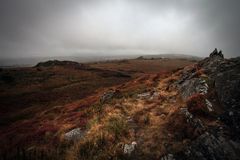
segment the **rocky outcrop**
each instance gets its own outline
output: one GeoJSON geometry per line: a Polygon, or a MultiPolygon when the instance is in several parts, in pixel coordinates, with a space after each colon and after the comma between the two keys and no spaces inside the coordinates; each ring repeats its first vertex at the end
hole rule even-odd
{"type": "Polygon", "coordinates": [[[199,62],[197,65],[198,68],[202,69],[206,77],[202,78],[203,77],[194,77],[197,71],[193,68],[182,72],[182,76],[177,84],[184,99],[196,93],[199,93],[204,95],[208,93],[209,85],[216,91],[218,99],[223,107],[227,110],[233,110],[240,107],[240,89],[239,91],[240,85],[240,58],[224,59],[221,50],[219,53],[216,48],[210,55],[211,56],[199,62]]]}
{"type": "Polygon", "coordinates": [[[240,90],[239,92],[240,84],[240,60],[234,64],[235,59],[232,59],[227,61],[218,67],[216,73],[217,71],[217,73],[214,78],[215,82],[215,86],[218,96],[219,99],[225,108],[229,108],[229,106],[233,107],[231,108],[240,107],[240,90]]]}
{"type": "MultiPolygon", "coordinates": [[[[230,127],[232,133],[236,134],[240,134],[240,89],[239,91],[240,85],[240,58],[236,58],[228,59],[219,58],[215,56],[215,58],[207,59],[205,60],[206,62],[203,61],[201,67],[205,70],[206,70],[209,76],[209,81],[216,92],[218,101],[220,102],[221,107],[223,107],[225,112],[225,113],[220,116],[222,118],[220,118],[224,123],[230,127]]],[[[236,136],[232,136],[236,138],[238,137],[236,136]]]]}
{"type": "Polygon", "coordinates": [[[190,124],[194,129],[197,134],[201,134],[205,129],[205,127],[200,119],[199,119],[195,117],[189,112],[187,108],[181,108],[181,113],[185,116],[186,120],[186,122],[190,124]]]}
{"type": "Polygon", "coordinates": [[[207,83],[205,82],[207,81],[201,78],[190,78],[192,79],[188,79],[184,81],[180,86],[179,84],[179,88],[181,92],[183,98],[186,99],[192,95],[198,93],[202,94],[204,94],[202,95],[207,94],[208,90],[208,88],[209,88],[207,83]]]}
{"type": "Polygon", "coordinates": [[[210,132],[208,128],[197,118],[190,113],[187,108],[182,108],[181,113],[185,115],[186,120],[190,125],[205,131],[200,133],[198,138],[191,143],[188,147],[181,152],[174,154],[174,159],[195,160],[235,160],[240,159],[240,140],[239,136],[240,132],[240,66],[240,58],[224,59],[222,52],[215,49],[210,55],[209,57],[201,61],[193,67],[183,69],[180,79],[176,83],[176,84],[183,99],[185,100],[195,94],[200,94],[205,96],[203,97],[210,97],[205,99],[206,105],[209,111],[210,112],[214,111],[214,107],[223,109],[223,113],[218,118],[225,127],[226,125],[226,132],[228,132],[228,136],[227,136],[221,132],[210,132]],[[214,98],[209,96],[209,91],[216,93],[214,98]],[[204,76],[204,77],[197,73],[200,69],[204,76]],[[212,104],[210,101],[219,102],[212,104]]]}
{"type": "Polygon", "coordinates": [[[219,57],[224,58],[224,54],[223,56],[221,49],[218,53],[218,51],[216,47],[213,52],[209,54],[211,55],[208,57],[212,58],[216,56],[219,57]]]}
{"type": "Polygon", "coordinates": [[[239,143],[227,139],[221,136],[217,137],[207,132],[203,134],[196,139],[184,152],[181,152],[175,155],[176,159],[183,160],[239,160],[239,155],[240,147],[239,143]]]}

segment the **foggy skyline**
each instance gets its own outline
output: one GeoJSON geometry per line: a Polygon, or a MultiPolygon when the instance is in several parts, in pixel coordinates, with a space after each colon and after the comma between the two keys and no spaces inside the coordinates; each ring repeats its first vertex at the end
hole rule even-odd
{"type": "Polygon", "coordinates": [[[138,54],[149,54],[176,53],[193,55],[198,56],[207,56],[216,47],[223,50],[225,57],[234,57],[239,56],[240,44],[240,1],[236,0],[165,0],[61,0],[0,0],[0,58],[42,57],[90,55],[99,54],[109,55],[138,54]]]}

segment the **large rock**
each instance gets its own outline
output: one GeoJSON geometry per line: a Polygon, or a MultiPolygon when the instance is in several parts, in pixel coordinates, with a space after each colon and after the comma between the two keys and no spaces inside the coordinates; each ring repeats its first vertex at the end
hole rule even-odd
{"type": "Polygon", "coordinates": [[[215,51],[213,51],[208,58],[206,58],[198,63],[198,66],[204,70],[204,72],[210,76],[213,75],[215,75],[216,71],[218,71],[218,67],[226,61],[223,57],[224,57],[222,53],[223,52],[217,52],[217,50],[215,51]]]}
{"type": "MultiPolygon", "coordinates": [[[[217,94],[219,100],[221,105],[226,109],[240,107],[240,89],[239,91],[240,85],[240,58],[224,59],[222,52],[218,52],[216,48],[210,55],[210,57],[201,61],[196,65],[200,68],[203,69],[205,74],[207,75],[208,83],[216,90],[217,94]]],[[[192,69],[183,71],[183,75],[180,79],[178,85],[183,98],[185,99],[190,96],[196,93],[206,94],[208,90],[208,85],[204,79],[198,78],[193,78],[197,70],[192,69]]]]}
{"type": "Polygon", "coordinates": [[[182,94],[183,99],[186,99],[194,94],[199,93],[205,95],[203,94],[207,94],[208,90],[208,85],[204,79],[198,78],[191,78],[193,79],[188,79],[184,81],[181,85],[179,85],[181,96],[182,94]]]}
{"type": "Polygon", "coordinates": [[[221,103],[225,108],[233,107],[240,107],[240,64],[240,60],[239,58],[239,62],[234,64],[233,63],[223,64],[222,65],[218,67],[219,73],[214,77],[215,79],[215,86],[218,96],[219,99],[221,103]]]}
{"type": "Polygon", "coordinates": [[[234,142],[225,138],[221,136],[217,137],[207,132],[206,133],[200,136],[194,141],[192,143],[187,149],[180,153],[175,155],[176,159],[183,160],[239,160],[240,154],[240,152],[239,143],[234,142]]]}
{"type": "Polygon", "coordinates": [[[193,127],[195,129],[196,133],[201,134],[205,129],[205,127],[201,120],[195,117],[189,112],[187,108],[181,108],[180,112],[185,116],[186,120],[187,123],[191,125],[191,127],[193,127]]]}
{"type": "Polygon", "coordinates": [[[231,58],[233,59],[228,59],[224,60],[221,64],[218,65],[214,73],[211,74],[211,78],[214,83],[214,87],[217,94],[217,96],[221,106],[224,108],[225,112],[226,113],[222,114],[221,119],[226,125],[230,127],[232,135],[232,137],[236,138],[240,140],[239,136],[240,132],[240,58],[231,58]]]}
{"type": "Polygon", "coordinates": [[[213,52],[209,54],[211,55],[208,57],[212,58],[215,57],[219,57],[224,58],[224,54],[223,56],[221,49],[218,53],[218,51],[216,47],[213,52]]]}
{"type": "Polygon", "coordinates": [[[177,83],[180,93],[184,100],[196,93],[199,93],[204,95],[208,95],[208,90],[215,93],[214,97],[210,97],[205,101],[209,111],[213,111],[214,105],[223,109],[223,114],[220,115],[219,120],[221,120],[228,130],[224,131],[229,133],[227,138],[223,133],[214,134],[208,130],[211,129],[203,126],[202,123],[196,123],[197,118],[192,115],[185,107],[180,111],[186,116],[187,122],[193,126],[203,128],[204,134],[201,133],[199,137],[190,144],[184,151],[174,155],[174,159],[195,160],[235,160],[240,159],[240,140],[239,136],[240,132],[240,58],[224,59],[222,52],[215,49],[210,55],[209,57],[199,62],[196,66],[204,72],[206,81],[200,78],[196,77],[196,71],[193,67],[193,69],[186,68],[182,71],[182,75],[177,83]],[[214,102],[213,104],[210,102],[214,102]]]}

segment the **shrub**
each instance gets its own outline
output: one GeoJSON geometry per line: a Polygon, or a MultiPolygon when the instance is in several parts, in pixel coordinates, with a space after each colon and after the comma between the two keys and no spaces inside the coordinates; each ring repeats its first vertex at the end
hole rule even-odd
{"type": "Polygon", "coordinates": [[[94,156],[101,154],[102,150],[106,144],[107,142],[105,138],[105,136],[98,136],[91,140],[88,140],[79,147],[78,154],[79,157],[77,158],[83,159],[81,158],[86,159],[90,159],[94,157],[97,158],[94,156]]]}
{"type": "Polygon", "coordinates": [[[186,103],[189,111],[190,112],[193,114],[204,114],[206,113],[206,109],[205,98],[203,95],[199,94],[195,94],[190,97],[188,99],[186,103]]]}
{"type": "Polygon", "coordinates": [[[99,103],[97,103],[92,106],[92,107],[95,113],[101,114],[100,113],[102,112],[103,108],[103,104],[99,103]]]}
{"type": "Polygon", "coordinates": [[[90,120],[89,120],[86,126],[87,129],[91,129],[91,127],[98,123],[99,123],[100,119],[100,117],[98,116],[94,118],[90,120]]]}

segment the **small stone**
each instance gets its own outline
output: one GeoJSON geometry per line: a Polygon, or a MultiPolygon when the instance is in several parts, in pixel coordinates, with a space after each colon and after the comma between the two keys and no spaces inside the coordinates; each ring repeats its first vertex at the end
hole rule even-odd
{"type": "Polygon", "coordinates": [[[208,107],[209,112],[212,112],[213,111],[213,107],[210,101],[206,99],[205,101],[206,103],[207,109],[208,107]]]}
{"type": "Polygon", "coordinates": [[[131,144],[125,144],[124,147],[124,154],[126,154],[131,155],[131,154],[135,149],[137,144],[134,140],[131,144]]]}
{"type": "Polygon", "coordinates": [[[150,92],[145,92],[147,93],[138,94],[137,97],[140,98],[149,98],[151,96],[150,92]]]}
{"type": "Polygon", "coordinates": [[[72,130],[66,133],[65,132],[65,137],[63,137],[67,140],[77,140],[83,138],[85,134],[81,129],[82,128],[76,128],[72,130]]]}
{"type": "Polygon", "coordinates": [[[101,96],[100,101],[102,103],[104,103],[110,100],[115,96],[119,94],[119,90],[114,90],[112,89],[106,92],[101,96]]]}
{"type": "Polygon", "coordinates": [[[121,108],[121,105],[120,104],[116,104],[115,107],[117,108],[121,108]]]}

